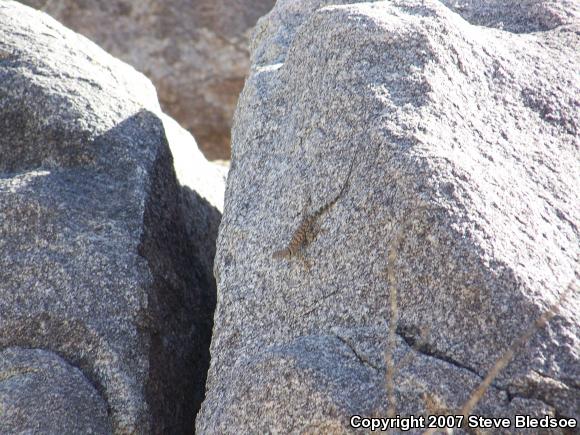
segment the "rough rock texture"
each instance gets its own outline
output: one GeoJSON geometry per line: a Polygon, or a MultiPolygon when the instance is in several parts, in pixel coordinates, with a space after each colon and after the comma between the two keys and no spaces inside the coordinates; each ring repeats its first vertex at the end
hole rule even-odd
{"type": "Polygon", "coordinates": [[[21,0],[26,4],[43,10],[67,26],[87,36],[110,53],[129,63],[147,75],[157,87],[162,108],[194,134],[206,156],[212,159],[228,159],[230,152],[230,134],[233,112],[249,66],[248,38],[258,18],[270,10],[275,0],[144,0],[137,2],[130,0],[100,0],[88,2],[84,0],[21,0]]]}
{"type": "MultiPolygon", "coordinates": [[[[79,408],[83,413],[92,412],[96,418],[87,424],[101,431],[110,425],[115,433],[192,433],[195,412],[203,396],[216,285],[212,273],[223,176],[203,158],[190,135],[161,113],[151,81],[46,15],[15,2],[3,1],[0,5],[0,346],[42,349],[38,362],[30,362],[32,371],[37,364],[48,375],[31,380],[46,394],[54,394],[73,410],[80,399],[95,395],[79,379],[79,370],[101,395],[79,408]],[[79,385],[78,395],[52,391],[55,381],[67,388],[79,385]],[[51,352],[59,355],[73,370],[52,362],[51,352]],[[103,399],[109,414],[102,420],[103,399]]],[[[36,422],[35,403],[10,394],[2,396],[3,406],[11,408],[14,416],[32,416],[28,419],[4,421],[0,416],[0,433],[23,430],[36,422]]],[[[18,370],[19,359],[2,361],[2,374],[18,370]]],[[[53,433],[84,433],[75,426],[66,426],[53,433]]]]}
{"type": "Polygon", "coordinates": [[[8,348],[0,352],[0,428],[3,434],[28,433],[62,433],[65,427],[68,433],[89,434],[109,434],[112,430],[106,403],[80,370],[53,353],[37,349],[8,348]]]}
{"type": "MultiPolygon", "coordinates": [[[[497,359],[577,278],[579,200],[578,196],[579,42],[578,2],[460,2],[464,7],[453,10],[438,1],[404,0],[370,2],[283,0],[256,27],[250,72],[234,120],[232,159],[216,257],[218,296],[207,394],[196,424],[199,433],[347,433],[350,415],[385,416],[389,405],[401,414],[444,413],[459,408],[497,359]],[[304,259],[274,260],[271,253],[286,246],[303,217],[337,194],[354,159],[354,169],[344,196],[319,220],[320,233],[303,251],[304,259]],[[395,403],[386,398],[384,353],[392,294],[398,299],[395,389],[395,403]]],[[[522,414],[579,417],[580,353],[580,298],[577,289],[563,302],[559,315],[533,337],[495,381],[474,412],[492,417],[522,414]]]]}

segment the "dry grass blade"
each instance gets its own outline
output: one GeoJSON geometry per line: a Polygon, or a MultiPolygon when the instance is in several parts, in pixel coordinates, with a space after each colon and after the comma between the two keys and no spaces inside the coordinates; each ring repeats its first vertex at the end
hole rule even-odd
{"type": "Polygon", "coordinates": [[[401,240],[402,230],[396,239],[395,243],[391,244],[388,250],[388,256],[387,275],[389,291],[390,314],[387,346],[385,353],[386,372],[385,377],[387,399],[388,401],[387,417],[391,418],[395,417],[396,411],[396,407],[394,389],[394,378],[395,374],[394,353],[396,346],[396,331],[398,323],[398,308],[397,301],[398,295],[396,285],[396,280],[394,274],[394,263],[396,260],[396,250],[401,240]]]}
{"type": "Polygon", "coordinates": [[[396,414],[396,405],[394,389],[394,380],[396,372],[401,366],[400,363],[396,368],[394,362],[394,354],[396,346],[396,334],[399,318],[398,301],[397,280],[395,274],[395,262],[407,229],[414,221],[410,218],[427,208],[424,206],[418,206],[406,220],[406,224],[402,225],[389,244],[387,255],[387,264],[386,271],[389,294],[390,316],[387,343],[385,354],[386,373],[385,374],[385,385],[388,403],[387,413],[387,417],[394,418],[396,414]]]}
{"type": "Polygon", "coordinates": [[[539,317],[528,329],[525,333],[515,340],[513,344],[506,351],[496,362],[486,376],[461,409],[460,413],[466,419],[471,412],[483,396],[493,381],[504,368],[510,363],[514,356],[516,351],[526,345],[537,331],[545,326],[558,312],[563,302],[575,287],[575,282],[572,281],[554,304],[539,317]]]}
{"type": "MultiPolygon", "coordinates": [[[[515,355],[516,351],[524,347],[535,333],[546,325],[559,311],[564,301],[573,290],[578,290],[574,279],[568,286],[555,303],[547,310],[530,326],[526,332],[516,339],[500,358],[494,364],[480,384],[472,393],[459,412],[464,418],[465,422],[473,410],[482,398],[491,384],[499,374],[511,361],[515,355]]],[[[430,435],[435,433],[437,429],[430,429],[424,432],[424,435],[430,435]]]]}

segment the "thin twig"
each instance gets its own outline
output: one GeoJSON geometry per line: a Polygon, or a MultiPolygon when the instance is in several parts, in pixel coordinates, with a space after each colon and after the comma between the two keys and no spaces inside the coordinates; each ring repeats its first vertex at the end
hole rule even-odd
{"type": "Polygon", "coordinates": [[[387,346],[385,352],[385,360],[386,368],[385,379],[387,399],[388,400],[387,417],[394,418],[396,413],[396,401],[394,391],[394,379],[395,373],[394,354],[396,346],[396,332],[398,324],[398,296],[394,265],[396,260],[398,250],[402,237],[404,228],[401,228],[396,236],[394,241],[389,244],[387,255],[387,279],[389,294],[389,300],[390,312],[388,329],[387,346]]]}
{"type": "Polygon", "coordinates": [[[385,384],[388,403],[387,413],[387,417],[394,418],[396,414],[396,401],[394,387],[394,380],[396,372],[402,365],[395,367],[394,360],[394,354],[396,346],[396,334],[399,318],[397,280],[395,274],[395,263],[407,229],[413,222],[412,217],[425,209],[425,206],[418,206],[407,219],[405,224],[399,229],[395,236],[393,241],[389,245],[387,253],[387,265],[386,270],[389,293],[389,299],[390,313],[387,346],[385,352],[385,361],[386,367],[385,380],[385,384]]]}
{"type": "MultiPolygon", "coordinates": [[[[489,387],[499,374],[511,361],[514,358],[516,351],[528,344],[531,338],[537,331],[545,326],[559,311],[564,301],[576,286],[576,281],[573,280],[550,308],[541,314],[525,333],[518,337],[496,362],[476,389],[472,393],[459,412],[466,422],[473,410],[484,395],[489,387]]],[[[431,435],[435,433],[437,429],[432,428],[426,431],[422,435],[431,435]]]]}
{"type": "Polygon", "coordinates": [[[540,316],[528,329],[525,333],[515,340],[511,346],[506,351],[496,362],[483,380],[460,410],[460,413],[466,420],[471,412],[483,396],[493,381],[498,375],[512,360],[517,350],[524,347],[529,342],[531,338],[538,330],[543,328],[559,311],[563,302],[574,287],[575,282],[572,281],[554,304],[540,316]]]}

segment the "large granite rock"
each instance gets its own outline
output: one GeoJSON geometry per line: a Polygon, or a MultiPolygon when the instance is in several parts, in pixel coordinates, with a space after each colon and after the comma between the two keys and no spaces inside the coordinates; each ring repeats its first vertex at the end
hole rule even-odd
{"type": "MultiPolygon", "coordinates": [[[[251,69],[235,116],[231,167],[216,257],[218,296],[207,395],[196,423],[199,433],[342,433],[350,431],[349,416],[386,416],[388,407],[402,415],[455,413],[501,355],[575,282],[579,241],[578,157],[580,108],[578,5],[570,2],[448,2],[464,6],[454,11],[438,1],[402,0],[372,2],[281,0],[256,26],[251,69]],[[353,170],[342,197],[319,219],[320,233],[303,251],[304,258],[275,259],[271,253],[286,247],[304,215],[325,204],[341,190],[352,161],[353,170]],[[385,350],[395,353],[394,401],[385,393],[385,350]],[[397,339],[386,345],[393,310],[390,299],[398,297],[397,339]]],[[[473,412],[491,417],[522,415],[579,417],[580,353],[580,296],[576,287],[562,303],[559,315],[531,338],[494,382],[473,412]]]]}
{"type": "Polygon", "coordinates": [[[24,3],[43,10],[67,26],[87,36],[110,53],[129,63],[147,75],[156,86],[162,108],[194,134],[207,157],[213,159],[228,159],[230,151],[230,132],[233,112],[249,66],[248,38],[258,18],[270,10],[275,0],[145,0],[137,2],[130,0],[118,0],[114,2],[103,0],[92,1],[76,0],[53,1],[47,0],[20,0],[24,3]]]}
{"type": "Polygon", "coordinates": [[[54,433],[84,433],[84,427],[100,433],[111,428],[116,433],[191,433],[196,410],[203,396],[216,287],[212,272],[223,176],[203,158],[190,135],[161,113],[151,81],[44,14],[15,2],[3,0],[0,4],[0,349],[16,347],[40,349],[26,370],[41,370],[17,395],[18,385],[28,382],[27,377],[6,381],[5,373],[19,373],[22,357],[1,356],[0,382],[2,406],[10,410],[8,421],[0,417],[0,433],[13,433],[26,430],[39,422],[39,412],[46,411],[47,423],[64,426],[54,433]],[[53,394],[63,413],[50,417],[51,402],[37,409],[40,400],[53,394]],[[79,410],[79,424],[69,426],[68,415],[79,410]],[[33,400],[29,393],[33,387],[43,394],[33,400]],[[94,420],[84,422],[92,412],[94,420]],[[55,362],[54,353],[64,360],[55,362]]]}
{"type": "Polygon", "coordinates": [[[44,433],[57,434],[62,432],[84,434],[107,434],[112,432],[110,420],[108,416],[106,400],[101,396],[80,370],[53,353],[36,349],[8,348],[0,352],[0,428],[3,434],[30,433],[44,433]]]}

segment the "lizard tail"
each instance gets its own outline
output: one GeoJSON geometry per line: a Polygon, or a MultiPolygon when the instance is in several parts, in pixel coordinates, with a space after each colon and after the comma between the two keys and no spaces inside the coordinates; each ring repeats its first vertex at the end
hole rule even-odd
{"type": "Polygon", "coordinates": [[[277,259],[289,258],[291,254],[289,247],[284,249],[279,250],[275,251],[272,255],[272,258],[277,259]]]}
{"type": "Polygon", "coordinates": [[[338,196],[342,196],[342,195],[349,185],[351,176],[356,160],[356,158],[353,158],[350,163],[347,175],[345,180],[341,188],[338,196]]]}

